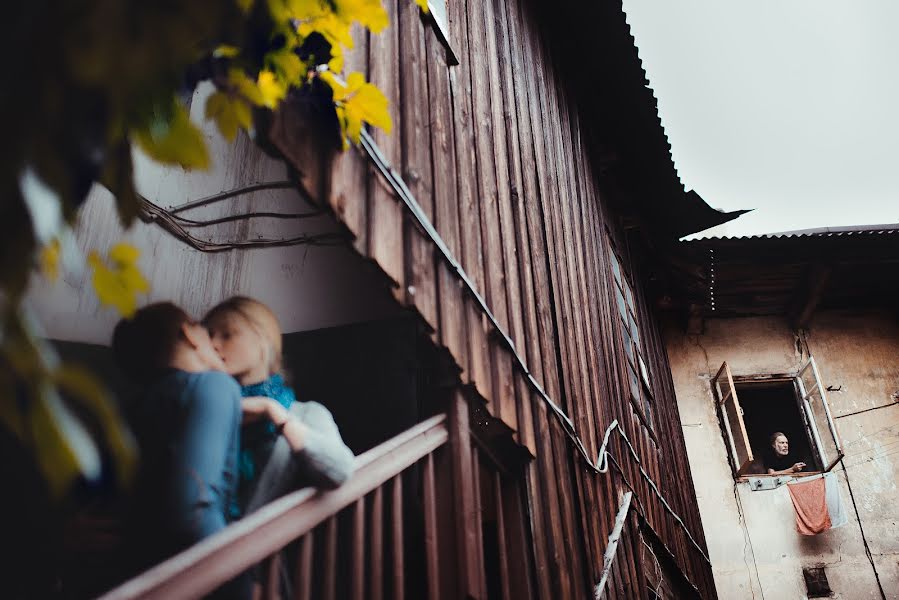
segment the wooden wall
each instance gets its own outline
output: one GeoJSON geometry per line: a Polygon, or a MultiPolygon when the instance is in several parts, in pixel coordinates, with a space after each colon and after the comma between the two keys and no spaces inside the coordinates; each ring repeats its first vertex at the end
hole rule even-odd
{"type": "MultiPolygon", "coordinates": [[[[594,460],[606,427],[617,418],[636,449],[645,470],[698,542],[704,546],[667,359],[655,320],[644,298],[639,299],[645,348],[653,375],[656,429],[652,435],[637,419],[626,396],[625,361],[615,317],[608,259],[607,230],[625,250],[628,242],[600,197],[577,114],[573,113],[526,7],[516,1],[484,0],[449,2],[449,40],[461,64],[449,67],[443,46],[412,0],[383,0],[391,15],[391,27],[378,36],[356,36],[357,46],[347,58],[347,70],[361,70],[389,97],[395,129],[391,135],[373,133],[376,143],[396,169],[492,311],[537,381],[570,417],[594,460]]],[[[600,576],[606,544],[622,494],[632,487],[639,511],[704,597],[715,597],[710,567],[657,499],[617,433],[609,446],[618,465],[602,476],[588,470],[560,425],[531,386],[458,278],[364,154],[352,150],[336,158],[327,172],[310,174],[332,208],[355,237],[355,250],[375,261],[394,283],[397,300],[416,309],[461,369],[461,379],[486,401],[487,410],[511,429],[516,440],[534,455],[527,482],[540,598],[587,598],[600,576]]],[[[632,591],[611,590],[610,597],[631,598],[645,588],[638,555],[628,546],[615,561],[614,580],[632,591]]],[[[639,264],[629,265],[640,296],[639,264]]]]}

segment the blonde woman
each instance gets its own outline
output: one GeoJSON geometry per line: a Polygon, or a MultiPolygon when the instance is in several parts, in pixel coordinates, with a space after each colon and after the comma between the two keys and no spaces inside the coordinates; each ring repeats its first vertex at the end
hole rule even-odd
{"type": "Polygon", "coordinates": [[[239,477],[237,501],[231,508],[232,519],[256,509],[290,490],[308,486],[334,488],[344,482],[352,473],[354,462],[352,451],[345,445],[330,412],[318,402],[298,402],[293,391],[285,382],[282,373],[282,353],[281,330],[277,318],[265,304],[247,297],[232,297],[210,310],[203,321],[208,329],[213,346],[223,360],[226,371],[239,382],[244,399],[242,404],[243,422],[238,470],[239,477]]]}

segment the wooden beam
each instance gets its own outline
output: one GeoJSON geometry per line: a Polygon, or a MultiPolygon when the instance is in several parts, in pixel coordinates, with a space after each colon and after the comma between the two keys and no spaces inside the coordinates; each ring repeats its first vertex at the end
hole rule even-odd
{"type": "Polygon", "coordinates": [[[795,329],[802,329],[806,328],[826,289],[834,269],[829,265],[815,264],[810,267],[804,290],[797,290],[799,300],[795,303],[794,308],[790,315],[790,319],[795,329]]]}
{"type": "Polygon", "coordinates": [[[686,333],[689,335],[702,335],[704,332],[704,321],[703,308],[700,304],[691,303],[688,310],[686,333]]]}

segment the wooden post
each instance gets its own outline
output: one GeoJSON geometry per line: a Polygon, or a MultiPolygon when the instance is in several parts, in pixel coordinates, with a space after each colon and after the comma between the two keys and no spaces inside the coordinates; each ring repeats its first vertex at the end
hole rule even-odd
{"type": "Polygon", "coordinates": [[[467,402],[460,389],[452,392],[448,408],[448,423],[449,443],[452,460],[452,471],[454,498],[454,511],[456,527],[456,550],[460,595],[480,599],[482,587],[480,577],[482,570],[482,552],[478,544],[480,517],[476,510],[475,487],[471,471],[472,459],[471,436],[469,428],[469,414],[467,402]]]}

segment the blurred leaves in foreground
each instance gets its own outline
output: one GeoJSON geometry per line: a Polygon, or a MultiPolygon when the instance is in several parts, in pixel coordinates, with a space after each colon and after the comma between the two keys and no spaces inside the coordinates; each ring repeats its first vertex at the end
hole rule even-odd
{"type": "MultiPolygon", "coordinates": [[[[276,110],[296,92],[304,91],[333,115],[334,134],[344,147],[358,142],[364,123],[390,131],[391,123],[386,97],[358,72],[341,79],[344,53],[354,45],[351,31],[355,24],[376,34],[388,26],[388,15],[379,0],[186,0],[166,2],[131,0],[83,0],[59,3],[46,0],[7,4],[0,26],[0,58],[7,85],[0,86],[0,109],[6,118],[5,140],[0,150],[0,423],[32,454],[54,496],[63,494],[76,478],[97,478],[103,462],[111,462],[118,482],[128,481],[134,459],[133,446],[109,395],[90,373],[62,364],[43,340],[40,325],[21,303],[31,275],[35,270],[54,281],[64,272],[73,278],[72,264],[83,277],[85,261],[91,268],[93,286],[100,301],[128,317],[150,285],[138,268],[138,250],[122,243],[113,247],[105,257],[95,250],[82,254],[71,233],[80,207],[96,182],[108,188],[116,198],[116,209],[123,225],[129,227],[140,213],[131,154],[135,145],[157,162],[187,169],[205,169],[212,163],[204,134],[192,120],[189,99],[198,83],[210,80],[216,88],[200,112],[231,142],[241,130],[256,138],[255,124],[270,122],[265,113],[276,110]]],[[[426,13],[428,2],[415,0],[426,13]]]]}

